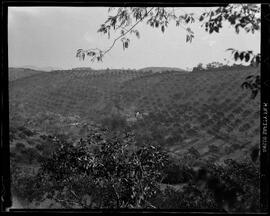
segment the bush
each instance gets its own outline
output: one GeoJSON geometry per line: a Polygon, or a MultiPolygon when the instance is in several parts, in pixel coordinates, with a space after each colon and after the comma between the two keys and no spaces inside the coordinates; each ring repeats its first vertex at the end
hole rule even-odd
{"type": "Polygon", "coordinates": [[[160,209],[186,209],[184,210],[190,209],[194,210],[196,209],[200,210],[205,209],[217,209],[217,205],[216,204],[212,193],[208,193],[205,191],[201,191],[193,184],[186,184],[188,185],[184,186],[182,190],[177,191],[169,187],[166,188],[164,192],[161,192],[156,196],[152,198],[151,202],[155,206],[160,209]]]}
{"type": "MultiPolygon", "coordinates": [[[[136,145],[136,138],[132,132],[125,131],[114,133],[107,130],[92,126],[88,137],[76,143],[68,142],[66,136],[44,137],[44,143],[38,146],[38,150],[42,153],[41,166],[37,174],[30,172],[25,169],[12,166],[12,189],[19,196],[31,201],[41,201],[47,198],[61,204],[65,208],[79,207],[84,208],[129,208],[192,209],[219,209],[234,212],[259,212],[259,172],[258,165],[250,161],[238,162],[229,159],[223,164],[219,165],[202,161],[199,153],[195,148],[190,148],[183,158],[169,158],[168,153],[160,147],[154,146],[150,139],[148,145],[136,145]],[[171,185],[166,190],[161,190],[161,183],[171,185]],[[191,167],[201,167],[196,169],[191,167]]],[[[33,148],[28,154],[28,149],[23,149],[23,144],[18,144],[17,148],[22,150],[19,155],[28,163],[39,155],[33,148]]],[[[159,128],[154,135],[158,135],[159,128]]],[[[12,161],[12,165],[18,161],[12,161]]]]}
{"type": "Polygon", "coordinates": [[[69,203],[74,202],[83,207],[82,200],[73,197],[83,197],[80,191],[84,191],[84,195],[89,194],[94,196],[93,191],[99,195],[99,201],[94,201],[90,206],[97,205],[102,208],[143,208],[149,206],[148,201],[158,190],[158,184],[162,179],[162,171],[167,159],[166,153],[162,151],[157,147],[149,146],[131,150],[130,145],[135,143],[127,143],[129,136],[122,140],[117,137],[103,139],[102,134],[99,137],[91,135],[87,141],[81,140],[76,146],[66,143],[61,145],[51,157],[42,163],[42,173],[53,185],[62,196],[60,200],[66,200],[65,205],[71,207],[69,203]],[[78,177],[83,175],[88,178],[93,188],[88,191],[79,187],[75,188],[71,186],[78,177]],[[98,143],[100,144],[93,151],[89,151],[89,146],[93,143],[98,143]],[[67,188],[64,194],[64,186],[67,188]],[[77,195],[72,197],[71,193],[77,195]]]}
{"type": "Polygon", "coordinates": [[[171,160],[171,161],[168,162],[166,167],[164,169],[164,176],[165,176],[162,182],[162,183],[169,184],[176,184],[185,183],[191,180],[192,178],[192,172],[185,164],[181,164],[171,160]]]}
{"type": "Polygon", "coordinates": [[[49,187],[44,186],[43,188],[42,186],[42,179],[39,175],[35,175],[28,171],[30,170],[25,167],[18,167],[11,163],[11,187],[12,193],[13,193],[17,196],[31,202],[35,199],[40,200],[44,194],[45,189],[49,187]]]}
{"type": "Polygon", "coordinates": [[[260,190],[259,185],[259,166],[254,164],[250,161],[245,161],[237,162],[233,160],[226,160],[224,165],[208,164],[206,168],[201,170],[201,174],[198,176],[197,181],[203,180],[203,182],[206,182],[206,188],[204,189],[211,191],[214,195],[215,200],[219,208],[223,208],[227,211],[234,212],[259,212],[260,208],[259,193],[260,190]]]}

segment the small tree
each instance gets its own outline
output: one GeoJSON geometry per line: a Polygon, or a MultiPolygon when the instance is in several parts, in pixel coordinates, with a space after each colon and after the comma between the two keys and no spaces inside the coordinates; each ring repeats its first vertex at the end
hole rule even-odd
{"type": "Polygon", "coordinates": [[[215,69],[223,67],[223,64],[219,62],[211,62],[213,63],[209,63],[206,65],[206,69],[211,70],[211,69],[215,69]]]}
{"type": "Polygon", "coordinates": [[[200,71],[204,70],[203,65],[204,64],[200,63],[195,67],[194,67],[192,71],[194,72],[199,71],[200,71]]]}

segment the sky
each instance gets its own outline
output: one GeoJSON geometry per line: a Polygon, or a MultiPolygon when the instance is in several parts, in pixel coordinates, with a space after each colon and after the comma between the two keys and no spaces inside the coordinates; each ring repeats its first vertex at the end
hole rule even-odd
{"type": "MultiPolygon", "coordinates": [[[[224,26],[219,33],[208,34],[198,23],[190,25],[196,36],[191,43],[186,43],[186,34],[184,30],[172,23],[169,26],[163,34],[159,29],[152,28],[143,22],[139,24],[136,29],[140,31],[140,38],[131,35],[131,43],[128,49],[123,50],[119,39],[114,48],[104,57],[103,62],[93,63],[87,57],[83,62],[75,57],[77,49],[98,48],[106,50],[112,43],[117,34],[111,35],[109,40],[107,36],[97,32],[98,29],[108,16],[108,7],[8,7],[8,45],[9,67],[20,67],[28,65],[39,67],[50,67],[66,69],[70,69],[76,67],[90,67],[95,69],[112,68],[138,69],[145,67],[176,67],[184,69],[191,68],[200,63],[206,64],[214,61],[225,62],[224,58],[230,59],[230,54],[224,50],[228,48],[234,48],[240,50],[252,50],[256,52],[260,52],[260,31],[254,34],[241,31],[236,35],[234,28],[228,24],[224,26]]],[[[196,14],[208,8],[176,8],[177,12],[193,12],[196,14]]]]}

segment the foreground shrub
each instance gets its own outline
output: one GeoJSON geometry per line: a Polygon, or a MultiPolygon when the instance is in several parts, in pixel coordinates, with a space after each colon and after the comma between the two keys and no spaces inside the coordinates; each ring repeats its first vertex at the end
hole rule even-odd
{"type": "Polygon", "coordinates": [[[13,163],[11,163],[11,184],[12,194],[25,199],[26,201],[31,202],[35,199],[36,199],[40,200],[44,194],[47,187],[44,184],[42,188],[42,179],[40,175],[36,175],[30,167],[22,166],[17,166],[13,163]]]}
{"type": "Polygon", "coordinates": [[[56,201],[63,200],[67,200],[62,204],[67,207],[73,207],[69,204],[74,202],[82,207],[86,207],[83,203],[82,198],[86,195],[90,196],[92,200],[87,207],[110,208],[142,208],[151,206],[148,200],[159,191],[158,185],[162,179],[162,170],[165,165],[167,158],[167,154],[157,147],[153,146],[144,147],[131,150],[130,145],[133,143],[126,143],[126,141],[117,137],[112,137],[105,139],[102,138],[102,134],[97,134],[93,137],[91,137],[86,141],[81,140],[76,146],[66,143],[60,146],[52,156],[52,157],[42,163],[41,173],[51,183],[55,194],[57,190],[57,195],[52,195],[49,197],[57,197],[56,201]],[[90,151],[92,142],[96,142],[98,138],[100,145],[95,147],[94,151],[90,151]],[[78,179],[78,176],[86,181],[84,187],[78,179]]]}
{"type": "Polygon", "coordinates": [[[170,159],[166,165],[166,166],[164,169],[164,178],[162,182],[162,183],[169,184],[177,184],[189,182],[193,177],[193,172],[189,167],[184,164],[182,164],[178,161],[176,160],[170,159]]]}
{"type": "Polygon", "coordinates": [[[151,201],[156,207],[156,208],[163,209],[194,209],[192,210],[198,209],[196,210],[209,209],[210,211],[217,210],[215,211],[220,211],[217,207],[217,205],[214,199],[214,197],[212,193],[207,191],[200,191],[196,185],[192,184],[187,184],[180,190],[176,190],[172,188],[168,187],[162,192],[157,195],[158,196],[153,197],[151,201]]]}
{"type": "Polygon", "coordinates": [[[194,149],[189,151],[185,157],[172,159],[161,147],[149,145],[143,146],[136,145],[134,134],[128,130],[123,133],[110,133],[107,129],[94,128],[86,139],[82,139],[76,143],[70,143],[63,137],[50,139],[51,145],[56,148],[40,160],[41,166],[37,174],[22,167],[12,168],[12,189],[19,196],[31,201],[35,200],[41,202],[46,199],[53,200],[64,208],[149,208],[172,209],[217,209],[230,212],[259,212],[259,170],[257,165],[251,161],[236,162],[230,159],[219,165],[211,162],[199,161],[200,157],[194,149]],[[161,186],[169,183],[167,189],[163,190],[161,186]]]}
{"type": "Polygon", "coordinates": [[[259,168],[258,164],[254,164],[252,161],[248,160],[237,162],[233,160],[226,160],[224,165],[217,165],[209,164],[207,168],[210,174],[207,179],[207,187],[214,193],[216,202],[228,211],[232,211],[245,212],[249,211],[252,212],[259,212],[260,206],[260,187],[259,168]]]}
{"type": "Polygon", "coordinates": [[[218,165],[213,163],[209,163],[204,167],[196,169],[192,172],[193,178],[187,183],[178,184],[180,187],[176,189],[170,186],[152,198],[151,202],[158,208],[165,209],[208,209],[209,211],[240,212],[260,212],[259,177],[258,166],[256,166],[249,161],[238,162],[231,160],[227,160],[224,165],[218,165]]]}

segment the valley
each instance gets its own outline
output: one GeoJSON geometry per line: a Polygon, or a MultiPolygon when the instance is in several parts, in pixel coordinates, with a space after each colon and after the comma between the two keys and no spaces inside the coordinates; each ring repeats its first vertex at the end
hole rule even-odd
{"type": "MultiPolygon", "coordinates": [[[[249,75],[258,73],[253,66],[195,72],[177,71],[165,71],[161,72],[128,70],[95,70],[91,69],[59,70],[48,72],[32,72],[28,70],[15,71],[10,68],[9,95],[10,142],[12,174],[15,181],[13,191],[15,204],[21,205],[22,201],[18,202],[22,197],[29,196],[27,206],[38,208],[64,208],[60,202],[54,202],[41,191],[34,189],[30,189],[27,185],[36,179],[41,165],[58,151],[60,144],[78,146],[85,142],[95,143],[95,147],[111,141],[100,141],[101,134],[109,139],[113,139],[109,133],[115,133],[123,143],[130,143],[128,149],[132,150],[149,146],[158,146],[167,151],[171,161],[165,169],[165,178],[160,186],[162,193],[179,193],[178,188],[185,194],[184,190],[190,190],[189,186],[190,176],[194,175],[197,166],[224,166],[232,160],[240,164],[244,161],[250,161],[251,152],[259,146],[260,140],[260,97],[251,100],[249,91],[241,88],[242,81],[249,75]],[[38,196],[43,196],[42,201],[36,201],[38,196]],[[92,136],[96,141],[88,141],[92,136]],[[17,72],[22,74],[14,76],[17,72]]],[[[157,205],[166,206],[167,201],[152,201],[157,205]]],[[[174,198],[168,195],[164,200],[174,198]]],[[[209,203],[201,205],[213,206],[209,203]]],[[[175,204],[176,206],[185,204],[175,204]]]]}

